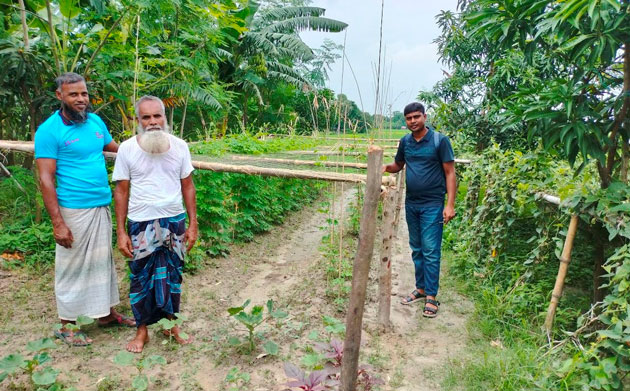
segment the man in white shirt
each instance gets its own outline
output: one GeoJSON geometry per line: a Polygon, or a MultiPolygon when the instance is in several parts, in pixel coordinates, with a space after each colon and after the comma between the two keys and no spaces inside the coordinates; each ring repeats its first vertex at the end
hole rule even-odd
{"type": "MultiPolygon", "coordinates": [[[[117,225],[118,247],[125,256],[130,258],[130,303],[138,326],[136,336],[125,346],[129,352],[141,353],[144,346],[149,340],[147,326],[165,318],[174,319],[180,308],[182,273],[185,252],[190,251],[198,237],[196,209],[196,193],[192,178],[191,157],[186,142],[169,133],[163,102],[155,96],[144,96],[136,103],[136,113],[139,121],[138,134],[122,143],[119,148],[112,179],[117,182],[114,194],[117,225]],[[186,214],[190,220],[186,229],[186,214]]],[[[191,339],[176,326],[166,333],[182,344],[190,343],[191,339]]]]}

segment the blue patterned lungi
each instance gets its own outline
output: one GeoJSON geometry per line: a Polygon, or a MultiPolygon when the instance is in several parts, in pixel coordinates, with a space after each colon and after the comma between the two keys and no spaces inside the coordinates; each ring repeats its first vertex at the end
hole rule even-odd
{"type": "Polygon", "coordinates": [[[168,315],[172,315],[179,312],[181,294],[182,272],[184,261],[185,212],[174,217],[164,218],[142,222],[128,221],[128,230],[133,246],[133,259],[129,261],[131,285],[130,290],[130,303],[137,325],[149,325],[157,322],[168,315]]]}

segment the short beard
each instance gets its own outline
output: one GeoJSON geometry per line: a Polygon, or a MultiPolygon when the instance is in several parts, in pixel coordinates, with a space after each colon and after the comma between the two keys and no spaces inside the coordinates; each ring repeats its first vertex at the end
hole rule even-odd
{"type": "Polygon", "coordinates": [[[164,125],[164,129],[154,130],[145,130],[139,123],[138,128],[138,132],[139,136],[138,141],[139,146],[146,152],[152,154],[161,154],[167,152],[170,147],[170,142],[169,135],[170,131],[168,125],[164,125]]]}
{"type": "Polygon", "coordinates": [[[86,122],[88,118],[88,114],[89,106],[83,111],[77,111],[73,109],[73,108],[62,101],[61,103],[62,109],[63,114],[71,121],[75,124],[81,124],[86,122]]]}

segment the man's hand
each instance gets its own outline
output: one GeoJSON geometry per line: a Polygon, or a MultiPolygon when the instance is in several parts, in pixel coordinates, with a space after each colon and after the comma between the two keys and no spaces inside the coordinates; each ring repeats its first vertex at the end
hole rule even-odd
{"type": "Polygon", "coordinates": [[[53,225],[53,232],[56,243],[66,248],[72,248],[73,236],[71,231],[64,222],[53,225]]]}
{"type": "Polygon", "coordinates": [[[196,224],[190,226],[186,229],[184,237],[184,241],[186,244],[187,248],[187,252],[188,252],[192,249],[196,242],[198,238],[198,228],[196,224]]]}
{"type": "Polygon", "coordinates": [[[129,236],[126,232],[118,232],[117,235],[117,242],[118,248],[123,255],[128,258],[133,258],[133,249],[130,237],[129,236]]]}
{"type": "Polygon", "coordinates": [[[455,217],[455,211],[453,207],[451,206],[446,206],[443,211],[443,220],[444,224],[446,224],[455,217]]]}

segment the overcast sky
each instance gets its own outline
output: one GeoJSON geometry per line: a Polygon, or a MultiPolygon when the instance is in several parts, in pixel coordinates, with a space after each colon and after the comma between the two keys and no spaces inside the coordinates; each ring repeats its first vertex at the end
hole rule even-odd
{"type": "MultiPolygon", "coordinates": [[[[392,111],[401,111],[405,104],[414,100],[421,89],[428,90],[443,77],[442,69],[448,69],[438,60],[437,46],[431,42],[441,33],[435,19],[441,10],[456,10],[457,0],[385,0],[383,23],[383,50],[385,54],[385,66],[390,76],[387,104],[392,104],[392,111]]],[[[356,75],[363,103],[363,111],[374,113],[375,97],[375,83],[374,70],[378,62],[381,6],[381,0],[313,0],[311,5],[326,8],[325,17],[339,20],[348,24],[346,42],[346,55],[356,75]]],[[[302,32],[301,36],[306,43],[313,48],[320,47],[324,39],[328,38],[339,44],[343,44],[345,33],[302,32]]],[[[357,86],[346,63],[344,74],[343,92],[361,108],[361,103],[357,86]]],[[[342,62],[340,58],[332,68],[328,87],[339,93],[341,89],[342,62]]]]}

